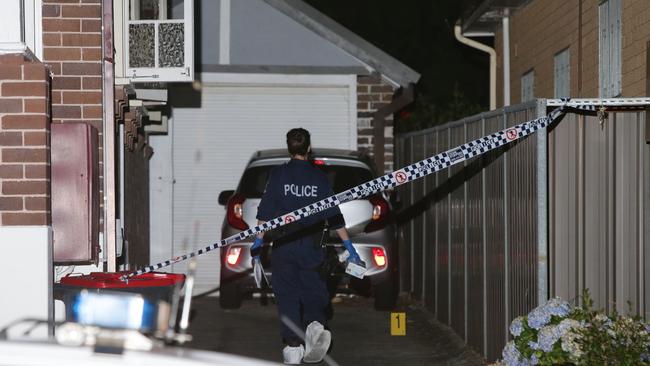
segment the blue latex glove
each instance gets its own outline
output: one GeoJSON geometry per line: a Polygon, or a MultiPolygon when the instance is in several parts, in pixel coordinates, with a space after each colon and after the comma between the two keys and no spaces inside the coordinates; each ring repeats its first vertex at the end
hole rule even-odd
{"type": "Polygon", "coordinates": [[[263,245],[263,239],[258,237],[256,237],[254,242],[252,246],[250,248],[251,255],[255,261],[255,259],[259,260],[260,258],[261,249],[263,245]],[[252,253],[256,253],[255,255],[252,253]]]}
{"type": "Polygon", "coordinates": [[[343,240],[343,244],[346,249],[349,253],[349,256],[348,261],[352,262],[357,263],[357,264],[362,262],[360,257],[352,244],[351,240],[343,240]]]}

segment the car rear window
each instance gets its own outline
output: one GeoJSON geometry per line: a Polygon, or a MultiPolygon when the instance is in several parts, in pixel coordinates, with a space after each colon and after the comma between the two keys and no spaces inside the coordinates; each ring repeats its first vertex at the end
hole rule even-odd
{"type": "MultiPolygon", "coordinates": [[[[334,193],[339,193],[353,187],[373,179],[371,171],[368,168],[339,165],[322,165],[324,166],[316,166],[323,171],[327,176],[334,193]]],[[[271,170],[278,165],[267,165],[249,168],[245,171],[239,186],[238,191],[246,197],[253,198],[258,198],[262,196],[271,170]]]]}

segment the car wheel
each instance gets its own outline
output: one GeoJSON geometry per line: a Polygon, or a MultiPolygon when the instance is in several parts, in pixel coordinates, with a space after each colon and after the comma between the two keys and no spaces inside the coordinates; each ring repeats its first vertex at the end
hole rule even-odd
{"type": "Polygon", "coordinates": [[[219,303],[221,308],[226,309],[237,309],[241,307],[243,299],[243,296],[240,290],[238,285],[235,283],[222,283],[220,289],[219,303]]]}
{"type": "Polygon", "coordinates": [[[375,310],[380,311],[389,311],[394,309],[396,304],[397,294],[395,283],[392,278],[374,285],[374,304],[375,310]]]}

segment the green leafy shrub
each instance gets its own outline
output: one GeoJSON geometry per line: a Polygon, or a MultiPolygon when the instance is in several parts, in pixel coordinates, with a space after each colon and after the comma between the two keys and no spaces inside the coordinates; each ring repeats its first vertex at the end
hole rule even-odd
{"type": "Polygon", "coordinates": [[[562,299],[554,298],[532,310],[528,315],[515,318],[509,327],[514,339],[506,345],[503,351],[503,363],[509,366],[554,365],[650,365],[650,325],[642,322],[640,318],[621,315],[615,312],[608,316],[601,311],[593,310],[593,301],[585,290],[581,307],[574,307],[562,299]]]}

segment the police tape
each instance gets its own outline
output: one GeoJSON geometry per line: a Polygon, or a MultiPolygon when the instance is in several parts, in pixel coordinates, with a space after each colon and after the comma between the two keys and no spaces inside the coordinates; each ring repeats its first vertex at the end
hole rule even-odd
{"type": "Polygon", "coordinates": [[[403,184],[447,168],[508,144],[521,139],[549,126],[563,117],[569,110],[591,114],[596,113],[596,107],[592,105],[572,104],[567,98],[560,107],[556,108],[546,116],[522,123],[491,134],[464,144],[407,166],[309,205],[273,219],[262,224],[226,238],[202,249],[142,268],[134,272],[121,276],[123,280],[159,269],[194,257],[245,239],[251,236],[283,226],[350,201],[366,197],[403,184]]]}

